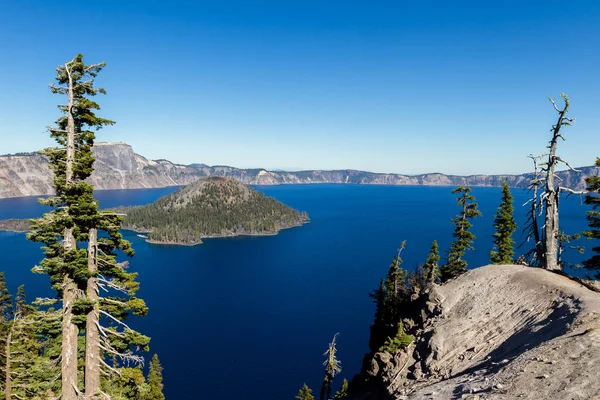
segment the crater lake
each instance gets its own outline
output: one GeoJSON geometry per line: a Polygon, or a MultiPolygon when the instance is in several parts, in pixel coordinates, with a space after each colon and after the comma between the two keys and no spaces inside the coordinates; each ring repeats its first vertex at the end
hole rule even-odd
{"type": "MultiPolygon", "coordinates": [[[[321,384],[323,355],[334,334],[339,333],[338,348],[343,370],[334,383],[334,391],[344,378],[351,379],[360,369],[363,356],[368,350],[368,337],[374,309],[369,295],[386,273],[401,241],[408,240],[403,254],[404,268],[411,270],[424,261],[433,240],[439,240],[442,261],[451,242],[453,227],[450,220],[460,211],[450,187],[331,185],[256,186],[260,191],[310,215],[311,223],[282,231],[275,236],[208,239],[198,246],[170,246],[149,244],[132,232],[124,232],[136,251],[129,268],[139,273],[140,295],[149,305],[149,316],[130,320],[133,326],[152,338],[146,360],[157,352],[164,368],[164,389],[167,399],[272,400],[293,399],[304,382],[318,393],[321,384]]],[[[40,244],[27,242],[24,233],[0,232],[0,270],[4,270],[11,294],[24,282],[30,301],[37,297],[54,296],[47,276],[31,274],[31,268],[43,258],[40,244]]],[[[501,199],[500,188],[472,188],[484,216],[474,219],[475,251],[466,255],[470,267],[487,265],[492,244],[493,218],[501,199]]],[[[146,204],[177,188],[96,191],[102,208],[146,204]]],[[[586,229],[585,212],[587,208],[576,195],[561,202],[560,216],[561,226],[568,234],[586,229]]],[[[0,219],[39,216],[48,209],[38,204],[35,198],[0,199],[0,219]]],[[[528,191],[513,189],[518,230],[515,239],[520,243],[527,209],[521,205],[529,199],[528,191]]],[[[576,263],[583,257],[570,250],[564,258],[576,263]]]]}

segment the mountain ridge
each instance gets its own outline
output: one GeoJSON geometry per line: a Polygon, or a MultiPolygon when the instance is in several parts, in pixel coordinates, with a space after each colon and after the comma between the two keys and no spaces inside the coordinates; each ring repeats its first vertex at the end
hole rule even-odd
{"type": "MultiPolygon", "coordinates": [[[[477,174],[465,176],[444,174],[438,172],[415,175],[370,172],[351,169],[331,170],[275,171],[259,168],[243,169],[227,166],[210,166],[199,163],[188,165],[177,164],[164,159],[151,160],[134,152],[130,145],[120,142],[98,142],[93,149],[96,158],[95,169],[90,180],[97,190],[154,188],[185,185],[204,177],[213,176],[232,177],[246,184],[257,185],[333,183],[340,184],[420,185],[441,186],[457,186],[462,185],[496,187],[501,185],[502,180],[506,179],[511,187],[526,188],[531,180],[531,173],[493,175],[477,174]]],[[[52,176],[44,156],[34,153],[19,153],[15,155],[0,155],[0,198],[20,197],[52,194],[52,176]]],[[[570,170],[557,172],[564,186],[577,190],[585,189],[585,176],[600,174],[600,168],[592,166],[580,167],[580,173],[570,170]]]]}

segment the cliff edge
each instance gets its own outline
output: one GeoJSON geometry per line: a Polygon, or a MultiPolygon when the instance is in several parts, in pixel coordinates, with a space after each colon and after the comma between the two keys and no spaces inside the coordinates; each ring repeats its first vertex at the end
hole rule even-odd
{"type": "Polygon", "coordinates": [[[600,294],[591,290],[568,278],[545,270],[513,265],[494,265],[471,270],[457,279],[429,290],[423,324],[411,346],[394,354],[378,353],[367,355],[362,373],[356,380],[365,380],[348,399],[408,399],[412,400],[475,399],[600,399],[600,294]]]}

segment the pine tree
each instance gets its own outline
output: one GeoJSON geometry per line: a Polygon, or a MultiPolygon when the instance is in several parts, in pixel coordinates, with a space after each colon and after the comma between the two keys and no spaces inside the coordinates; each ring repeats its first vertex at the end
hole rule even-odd
{"type": "Polygon", "coordinates": [[[494,264],[510,264],[513,262],[515,241],[512,237],[517,228],[513,213],[514,212],[513,199],[507,182],[505,179],[502,184],[502,201],[497,211],[494,222],[494,226],[497,231],[493,234],[494,240],[494,248],[490,254],[490,261],[494,264]]]}
{"type": "Polygon", "coordinates": [[[143,396],[143,400],[164,400],[165,397],[162,391],[163,387],[162,367],[157,354],[154,354],[150,363],[149,369],[148,380],[149,391],[143,396]]]}
{"type": "Polygon", "coordinates": [[[403,261],[400,254],[405,247],[407,241],[403,241],[399,247],[397,255],[393,258],[385,280],[381,280],[379,288],[370,294],[376,306],[374,324],[379,325],[395,325],[399,320],[399,315],[402,309],[402,304],[408,300],[409,294],[409,288],[407,281],[410,273],[401,267],[403,261]]]}
{"type": "Polygon", "coordinates": [[[312,394],[312,389],[310,389],[305,383],[302,388],[299,390],[298,394],[295,398],[298,400],[314,400],[314,396],[312,394]]]}
{"type": "Polygon", "coordinates": [[[349,384],[346,378],[344,378],[341,388],[336,393],[334,397],[334,399],[341,399],[346,398],[348,394],[348,390],[349,384]]]}
{"type": "Polygon", "coordinates": [[[334,378],[341,370],[341,362],[337,359],[336,355],[337,351],[336,344],[336,339],[338,335],[337,332],[333,338],[332,342],[330,343],[327,351],[323,355],[327,357],[324,363],[325,372],[320,394],[320,400],[327,400],[331,398],[331,385],[334,378]]]}
{"type": "Polygon", "coordinates": [[[5,384],[5,394],[7,399],[11,398],[11,344],[13,332],[13,325],[12,321],[13,317],[13,307],[10,293],[9,292],[7,286],[4,272],[0,272],[0,345],[2,349],[2,356],[3,374],[4,372],[3,380],[5,384]]]}
{"type": "Polygon", "coordinates": [[[0,324],[8,322],[12,319],[13,308],[12,301],[12,297],[9,292],[7,287],[6,280],[4,272],[0,272],[0,324]]]}
{"type": "Polygon", "coordinates": [[[423,267],[425,274],[425,278],[426,282],[430,284],[434,283],[438,280],[440,276],[439,265],[438,265],[440,258],[437,241],[435,239],[432,243],[431,249],[429,253],[426,261],[423,267]]]}
{"type": "Polygon", "coordinates": [[[80,393],[77,376],[79,329],[86,327],[85,353],[85,395],[90,398],[100,394],[100,373],[101,365],[109,372],[117,372],[118,365],[108,365],[104,360],[103,352],[111,353],[113,360],[141,362],[141,358],[128,351],[130,346],[147,348],[148,338],[130,329],[123,321],[129,313],[144,315],[147,309],[143,301],[134,297],[139,285],[135,282],[136,274],[126,272],[127,263],[117,263],[115,253],[118,249],[130,256],[134,254],[129,243],[123,239],[119,231],[123,218],[113,213],[98,212],[98,203],[93,197],[93,187],[86,182],[93,170],[92,148],[95,140],[95,130],[115,122],[96,116],[95,111],[101,108],[92,98],[98,94],[106,94],[104,89],[94,87],[94,80],[105,64],[85,65],[81,53],[72,60],[57,69],[56,85],[51,85],[52,93],[67,96],[67,104],[58,107],[63,114],[49,130],[59,147],[47,149],[42,153],[48,157],[53,174],[56,196],[39,201],[54,208],[42,218],[34,221],[28,234],[29,240],[44,243],[45,258],[33,271],[48,274],[52,285],[62,302],[62,352],[61,356],[62,400],[76,400],[80,393]],[[100,288],[123,294],[121,297],[113,295],[101,298],[98,294],[100,288]],[[111,325],[107,330],[100,327],[101,315],[111,325]],[[87,250],[77,244],[88,242],[87,250]],[[98,239],[98,230],[106,233],[98,239]],[[85,298],[77,293],[86,293],[85,298]]]}
{"type": "Polygon", "coordinates": [[[447,262],[441,269],[442,277],[443,282],[453,278],[467,271],[467,262],[463,258],[467,250],[474,250],[473,243],[475,235],[468,230],[472,227],[471,219],[482,215],[475,202],[475,197],[470,194],[471,188],[461,186],[452,191],[453,194],[458,194],[457,203],[462,209],[458,216],[451,220],[455,225],[455,230],[453,234],[454,240],[449,250],[447,262]]]}
{"type": "MultiPolygon", "coordinates": [[[[586,212],[588,223],[590,229],[584,232],[583,235],[590,239],[600,239],[600,176],[596,175],[597,176],[590,176],[586,178],[587,188],[588,193],[584,199],[585,204],[590,206],[593,208],[586,212]]],[[[595,254],[591,257],[583,262],[583,267],[591,271],[596,275],[592,276],[596,279],[600,279],[600,244],[592,248],[592,250],[595,254]]],[[[596,166],[600,168],[600,157],[596,161],[596,166]]]]}

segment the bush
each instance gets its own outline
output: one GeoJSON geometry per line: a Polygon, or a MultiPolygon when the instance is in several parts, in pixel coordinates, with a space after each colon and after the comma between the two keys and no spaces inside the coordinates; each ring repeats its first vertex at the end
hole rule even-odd
{"type": "Polygon", "coordinates": [[[383,352],[394,353],[400,349],[404,350],[414,342],[414,336],[406,333],[402,322],[399,322],[398,327],[398,331],[395,337],[388,337],[384,345],[379,348],[379,352],[383,352]]]}

